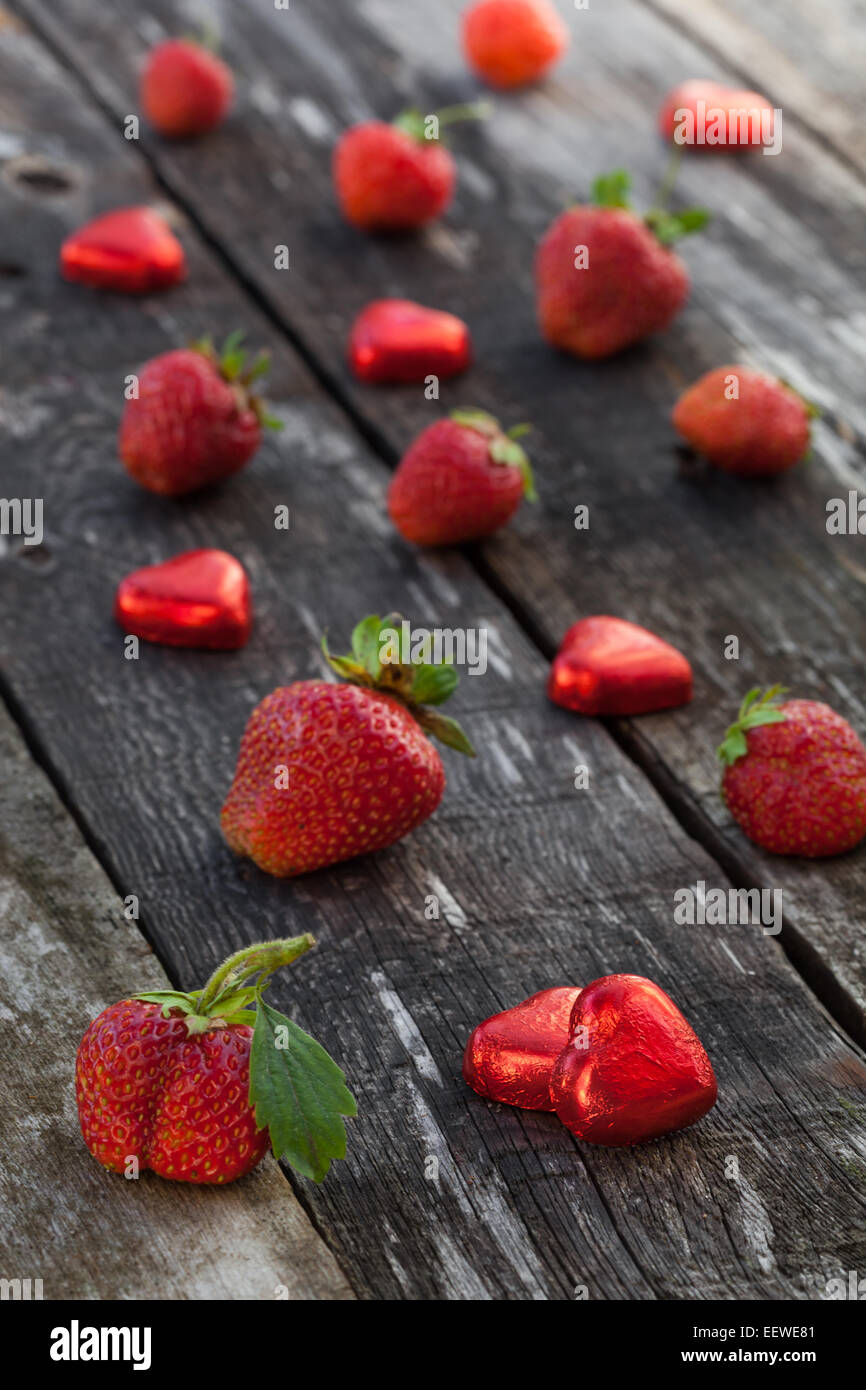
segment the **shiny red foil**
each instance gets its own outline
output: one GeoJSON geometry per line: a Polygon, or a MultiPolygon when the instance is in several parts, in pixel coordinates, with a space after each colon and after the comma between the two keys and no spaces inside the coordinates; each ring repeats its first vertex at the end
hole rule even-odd
{"type": "Polygon", "coordinates": [[[115,601],[115,618],[125,631],[150,641],[177,646],[217,649],[241,648],[247,641],[252,627],[252,610],[249,583],[244,567],[231,554],[215,549],[198,549],[181,554],[163,563],[139,569],[126,577],[119,585],[115,601]]]}
{"type": "Polygon", "coordinates": [[[472,360],[472,349],[468,327],[461,319],[449,313],[428,308],[408,300],[386,299],[370,303],[355,321],[349,337],[348,356],[353,373],[363,381],[381,383],[423,382],[428,375],[447,378],[465,370],[472,360]]]}
{"type": "Polygon", "coordinates": [[[580,992],[570,1019],[571,1039],[555,1063],[550,1086],[550,1096],[559,1119],[579,1138],[598,1145],[625,1146],[637,1144],[685,1127],[700,1119],[717,1101],[717,1085],[711,1064],[699,1039],[671,999],[652,981],[635,975],[619,974],[598,979],[580,992]]]}
{"type": "Polygon", "coordinates": [[[542,990],[514,1007],[489,1017],[476,1027],[468,1040],[463,1061],[463,1076],[470,1087],[486,1098],[527,1109],[550,1110],[554,1108],[550,1095],[550,1081],[553,1064],[568,1042],[570,1018],[580,987],[569,986],[542,990]]]}
{"type": "Polygon", "coordinates": [[[60,263],[63,278],[95,287],[137,293],[144,293],[172,285],[186,278],[186,263],[183,248],[163,218],[148,207],[132,207],[113,211],[90,222],[72,234],[61,246],[60,263]]]}
{"type": "Polygon", "coordinates": [[[689,662],[679,651],[648,630],[626,620],[608,616],[594,616],[579,620],[567,632],[552,666],[548,683],[548,696],[557,704],[586,715],[636,715],[687,703],[692,698],[693,678],[689,662]]]}

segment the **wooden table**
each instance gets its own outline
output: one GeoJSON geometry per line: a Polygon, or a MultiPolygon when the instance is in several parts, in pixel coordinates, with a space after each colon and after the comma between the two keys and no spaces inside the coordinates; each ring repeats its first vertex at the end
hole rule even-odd
{"type": "Polygon", "coordinates": [[[60,15],[33,0],[10,0],[0,15],[0,271],[4,496],[45,498],[44,545],[3,541],[0,628],[3,1007],[6,1277],[43,1278],[45,1297],[571,1299],[582,1286],[591,1299],[826,1299],[828,1281],[864,1267],[866,1210],[864,904],[866,849],[823,864],[767,857],[743,838],[720,802],[714,747],[745,689],[778,681],[834,704],[864,735],[864,539],[827,535],[826,500],[863,486],[866,156],[856,35],[863,4],[817,19],[805,0],[754,7],[743,0],[616,0],[562,12],[575,33],[569,56],[542,87],[497,101],[493,119],[455,135],[459,196],[442,222],[408,240],[367,239],[337,216],[328,168],[335,135],[354,120],[474,97],[454,36],[462,0],[292,0],[288,11],[262,0],[212,6],[240,89],[225,127],[195,144],[123,139],[144,52],[158,38],[190,29],[190,8],[173,0],[65,0],[60,15]],[[342,1061],[360,1105],[346,1160],[318,1187],[265,1162],[250,1178],[221,1192],[123,1180],[95,1166],[79,1139],[72,1090],[73,1051],[90,1017],[115,998],[166,979],[190,989],[241,943],[311,929],[320,948],[273,985],[273,998],[342,1061]],[[484,679],[464,678],[454,708],[481,752],[474,764],[447,753],[448,790],[436,817],[394,849],[295,881],[274,881],[228,852],[217,819],[248,712],[275,685],[321,674],[320,630],[344,640],[358,615],[397,608],[423,626],[487,627],[492,657],[484,679]],[[653,123],[660,96],[680,79],[705,73],[763,88],[785,114],[781,157],[688,157],[677,196],[714,209],[712,228],[684,248],[695,286],[682,318],[661,338],[611,361],[584,365],[548,351],[534,327],[531,250],[553,215],[605,169],[628,165],[646,203],[666,160],[653,123]],[[650,975],[675,997],[706,1043],[720,1080],[720,1104],[697,1128],[631,1152],[580,1146],[552,1116],[488,1105],[461,1082],[461,1048],[476,1021],[542,987],[618,971],[650,975]],[[136,489],[116,459],[124,377],[152,355],[196,335],[241,327],[274,353],[270,396],[286,427],[232,483],[175,504],[136,489]],[[400,542],[382,508],[390,468],[414,434],[448,408],[468,402],[537,426],[532,439],[541,502],[483,547],[423,554],[400,542]],[[750,483],[681,464],[668,416],[675,395],[702,370],[726,361],[751,361],[784,376],[822,407],[812,460],[773,482],[750,483]],[[226,547],[247,565],[256,591],[257,629],[242,653],[200,654],[148,646],[130,663],[110,613],[115,585],[128,570],[200,544],[226,547]],[[566,626],[587,612],[614,612],[656,629],[689,653],[697,678],[690,707],[633,721],[584,721],[545,700],[546,664],[566,626]],[[365,301],[393,293],[459,311],[472,325],[479,365],[430,403],[419,389],[364,389],[347,374],[346,328],[365,301]],[[143,202],[169,207],[189,255],[187,284],[141,301],[61,283],[56,252],[66,232],[104,208],[143,202]],[[782,889],[785,931],[675,925],[674,891],[697,883],[782,889]],[[290,531],[273,529],[277,505],[291,507],[290,531]],[[574,790],[575,765],[590,768],[590,790],[574,790]],[[740,660],[724,659],[726,635],[740,636],[740,660]],[[290,270],[274,269],[274,246],[289,247],[290,270]],[[590,507],[589,531],[572,524],[579,503],[590,507]]]}

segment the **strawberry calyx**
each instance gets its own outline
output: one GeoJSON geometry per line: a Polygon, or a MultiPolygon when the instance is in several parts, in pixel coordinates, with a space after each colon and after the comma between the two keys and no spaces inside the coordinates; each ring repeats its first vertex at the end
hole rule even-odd
{"type": "Polygon", "coordinates": [[[503,431],[499,421],[487,412],[476,409],[459,409],[450,412],[450,419],[483,435],[489,440],[489,456],[493,463],[519,468],[523,480],[524,496],[531,502],[538,501],[530,459],[524,449],[517,441],[533,427],[527,423],[517,424],[507,431],[503,431]]]}
{"type": "Polygon", "coordinates": [[[331,668],[342,678],[353,684],[376,690],[400,701],[426,732],[453,749],[471,757],[475,757],[475,750],[458,722],[436,708],[452,695],[459,681],[458,673],[448,661],[435,663],[424,660],[425,655],[431,655],[431,639],[412,644],[407,654],[403,622],[399,614],[390,614],[384,618],[371,614],[356,625],[351,637],[352,651],[344,656],[331,656],[325,635],[322,639],[322,650],[331,668]]]}
{"type": "MultiPolygon", "coordinates": [[[[708,223],[711,215],[707,209],[696,207],[673,213],[668,210],[666,205],[672,191],[682,147],[678,147],[669,169],[663,181],[654,205],[644,216],[642,220],[662,244],[667,246],[686,235],[699,231],[708,223]]],[[[633,212],[634,208],[628,196],[632,182],[630,174],[625,170],[619,169],[595,178],[592,187],[592,198],[595,206],[607,208],[618,208],[633,212]]]]}
{"type": "Polygon", "coordinates": [[[357,1115],[357,1104],[346,1086],[345,1074],[321,1046],[290,1019],[265,1004],[262,996],[274,971],[292,962],[316,944],[308,932],[298,937],[274,940],[243,948],[229,957],[213,973],[203,989],[186,993],[171,990],[140,993],[134,998],[162,1005],[162,1016],[182,1015],[190,1036],[238,1024],[254,1026],[250,1055],[249,1100],[259,1129],[268,1127],[274,1155],[318,1183],[324,1179],[332,1160],[346,1157],[346,1133],[343,1118],[357,1115]]]}
{"type": "Polygon", "coordinates": [[[786,693],[786,687],[775,685],[762,693],[759,687],[755,687],[748,692],[741,705],[737,719],[727,730],[723,741],[716,753],[725,766],[731,766],[748,752],[746,734],[748,730],[764,725],[785,722],[787,716],[777,703],[780,696],[786,693]]]}
{"type": "Polygon", "coordinates": [[[283,429],[283,422],[270,415],[265,401],[258,393],[251,390],[253,384],[266,374],[270,366],[270,354],[264,350],[260,352],[249,362],[247,350],[241,346],[245,335],[242,331],[235,331],[227,337],[221,348],[217,348],[209,336],[196,340],[190,344],[190,348],[206,358],[232,387],[239,413],[251,409],[263,427],[275,430],[283,429]]]}
{"type": "Polygon", "coordinates": [[[492,112],[492,103],[482,100],[471,103],[463,103],[444,108],[438,112],[426,114],[418,108],[410,108],[402,112],[392,121],[392,125],[420,143],[438,142],[440,138],[439,132],[442,127],[466,121],[487,119],[492,112]]]}
{"type": "Polygon", "coordinates": [[[803,406],[807,416],[809,419],[820,418],[823,412],[819,406],[804,395],[786,379],[779,378],[779,384],[786,390],[797,398],[803,406]]]}

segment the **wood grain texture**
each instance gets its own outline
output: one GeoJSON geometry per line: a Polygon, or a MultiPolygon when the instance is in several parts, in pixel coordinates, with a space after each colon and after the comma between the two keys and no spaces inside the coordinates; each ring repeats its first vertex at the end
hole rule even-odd
{"type": "Polygon", "coordinates": [[[132,1181],[102,1169],[88,1154],[79,1129],[73,1082],[75,1051],[88,1024],[105,1006],[138,990],[166,988],[165,974],[46,779],[29,754],[5,710],[0,707],[0,753],[4,774],[0,787],[0,1039],[4,1060],[0,1102],[5,1158],[0,1176],[0,1273],[5,1279],[41,1279],[45,1299],[340,1299],[353,1296],[337,1264],[299,1205],[278,1166],[269,1158],[249,1177],[221,1190],[166,1183],[147,1173],[132,1181]]]}
{"type": "MultiPolygon", "coordinates": [[[[825,526],[827,500],[863,486],[866,427],[862,383],[866,362],[863,222],[865,186],[793,120],[779,158],[695,156],[681,171],[681,199],[711,205],[715,224],[683,249],[695,281],[690,305],[667,335],[607,363],[583,364],[553,353],[539,340],[532,303],[531,265],[534,246],[552,216],[602,169],[629,164],[639,200],[647,206],[665,160],[654,126],[659,96],[685,74],[706,71],[706,53],[652,10],[628,0],[589,11],[562,11],[575,31],[571,52],[546,86],[501,100],[486,127],[456,133],[461,183],[453,210],[420,237],[372,239],[344,226],[335,209],[329,169],[332,141],[349,122],[418,102],[425,109],[476,94],[455,47],[460,0],[443,0],[435,12],[389,0],[295,6],[282,13],[261,0],[244,8],[212,6],[240,78],[239,106],[232,120],[208,142],[179,146],[142,134],[155,167],[392,461],[439,409],[469,402],[538,426],[534,448],[542,503],[478,551],[478,561],[550,653],[577,615],[609,610],[656,629],[685,650],[696,670],[696,700],[688,711],[648,718],[617,732],[689,825],[741,884],[760,884],[783,892],[786,945],[821,996],[856,1037],[866,1040],[866,978],[862,924],[866,851],[818,866],[766,856],[743,838],[720,802],[715,747],[749,686],[784,682],[800,695],[827,699],[866,734],[861,675],[865,637],[863,536],[829,537],[825,526]],[[680,390],[701,371],[725,361],[752,363],[780,374],[824,408],[811,461],[784,478],[749,483],[681,463],[668,415],[680,390]],[[479,364],[469,376],[444,386],[439,408],[417,390],[361,388],[351,380],[343,359],[347,327],[365,301],[383,294],[404,295],[463,313],[472,326],[479,364]],[[274,245],[289,245],[292,270],[273,270],[274,245]],[[590,530],[573,530],[577,504],[590,507],[590,530]],[[723,658],[726,636],[740,638],[740,660],[723,658]]],[[[118,119],[135,101],[137,66],[153,38],[182,27],[183,8],[162,0],[144,13],[128,2],[122,44],[82,0],[70,0],[64,31],[54,36],[118,119]]]]}
{"type": "Polygon", "coordinates": [[[698,5],[685,0],[648,0],[652,6],[697,39],[716,62],[688,76],[742,77],[754,88],[771,96],[775,106],[781,106],[784,121],[800,124],[862,174],[866,174],[866,134],[863,123],[864,94],[863,75],[866,64],[866,7],[861,0],[848,0],[831,6],[818,6],[807,0],[794,0],[785,4],[755,5],[746,0],[702,0],[698,5]]]}
{"type": "MultiPolygon", "coordinates": [[[[223,252],[182,229],[190,260],[190,282],[169,295],[135,302],[58,283],[53,256],[66,229],[107,204],[152,200],[141,162],[67,76],[27,37],[1,35],[0,124],[18,157],[50,161],[65,190],[0,178],[4,256],[22,272],[5,280],[8,368],[4,377],[3,422],[15,434],[3,487],[45,499],[47,536],[38,553],[10,543],[1,567],[0,669],[16,710],[122,892],[140,896],[143,928],[180,986],[193,987],[223,951],[264,936],[311,929],[321,945],[272,988],[283,1006],[342,1062],[360,1102],[346,1162],[321,1187],[295,1183],[307,1208],[360,1295],[371,1298],[567,1299],[585,1285],[591,1298],[823,1298],[827,1280],[862,1264],[866,1176],[860,1106],[866,1071],[862,1058],[805,991],[773,938],[756,930],[677,927],[673,921],[673,892],[700,879],[727,886],[721,868],[679,827],[645,778],[599,723],[577,721],[544,700],[544,662],[505,608],[460,554],[422,556],[400,543],[382,518],[386,471],[227,271],[223,252]],[[491,668],[483,678],[464,677],[454,709],[482,751],[476,764],[446,753],[449,789],[434,819],[394,849],[295,882],[276,882],[234,859],[219,837],[218,812],[251,705],[274,685],[321,673],[318,633],[327,625],[334,642],[364,612],[401,606],[419,624],[486,628],[491,668]],[[459,1075],[464,1040],[478,1019],[549,983],[587,980],[618,969],[651,975],[680,1003],[713,1057],[720,1081],[719,1107],[697,1128],[633,1153],[578,1146],[553,1117],[491,1106],[468,1091],[459,1075]],[[287,428],[267,442],[252,467],[221,489],[175,504],[142,493],[125,476],[115,459],[123,379],[144,357],[202,330],[245,326],[275,350],[271,397],[287,428]],[[222,544],[250,568],[259,618],[250,646],[239,654],[202,654],[143,646],[138,662],[123,661],[122,636],[110,621],[112,590],[126,570],[197,544],[222,544]],[[292,530],[273,531],[273,506],[292,507],[292,530]],[[590,768],[589,792],[572,787],[576,764],[590,768]]],[[[364,250],[321,208],[319,271],[332,278],[333,304],[344,294],[339,257],[342,242],[361,293],[364,250]]],[[[219,142],[200,184],[232,164],[219,142]]],[[[252,182],[247,195],[251,221],[267,215],[252,182]]],[[[388,392],[376,414],[381,428],[396,399],[388,392]]],[[[66,34],[75,34],[79,7],[70,5],[66,34]]],[[[262,255],[275,234],[259,229],[262,255]]]]}

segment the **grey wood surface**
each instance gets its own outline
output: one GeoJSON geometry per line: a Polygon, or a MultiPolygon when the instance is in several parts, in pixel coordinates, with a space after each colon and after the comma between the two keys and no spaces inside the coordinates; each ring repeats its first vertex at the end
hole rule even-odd
{"type": "MultiPolygon", "coordinates": [[[[685,823],[723,862],[738,884],[781,889],[786,913],[785,944],[822,999],[862,1043],[866,1038],[863,915],[866,853],[815,866],[766,856],[745,840],[720,803],[715,747],[749,686],[784,682],[800,695],[827,699],[866,734],[861,677],[865,637],[863,536],[827,536],[826,501],[863,485],[866,290],[863,233],[866,187],[791,113],[780,157],[695,155],[681,170],[681,197],[714,208],[714,226],[682,249],[695,280],[690,305],[667,335],[612,361],[584,365],[551,352],[539,339],[532,306],[531,261],[546,223],[601,170],[626,164],[635,172],[636,196],[648,206],[666,161],[654,121],[661,95],[683,77],[708,72],[709,56],[682,27],[634,0],[565,13],[575,32],[570,54],[545,87],[499,100],[490,122],[455,135],[461,179],[456,205],[442,223],[418,237],[374,239],[352,230],[336,216],[330,173],[332,140],[352,121],[419,102],[424,110],[477,93],[454,45],[460,0],[442,0],[435,11],[390,0],[293,6],[289,12],[257,0],[246,7],[213,7],[243,82],[236,118],[204,145],[173,145],[143,134],[142,144],[159,175],[344,403],[383,457],[393,462],[437,409],[417,390],[360,388],[349,376],[343,349],[351,318],[372,296],[398,293],[462,312],[479,347],[477,369],[443,389],[442,407],[473,402],[513,420],[534,419],[541,504],[483,547],[475,560],[548,655],[577,615],[609,610],[656,629],[687,652],[697,672],[696,701],[688,710],[644,719],[616,731],[685,823]],[[682,465],[668,416],[678,392],[701,371],[725,361],[744,361],[779,373],[823,408],[812,461],[788,476],[756,483],[682,465]],[[572,516],[578,503],[590,507],[590,530],[575,533],[572,516]],[[292,271],[274,271],[273,247],[289,245],[292,271]],[[722,655],[728,634],[740,638],[740,660],[722,655]]],[[[174,0],[159,0],[145,13],[126,0],[122,44],[84,0],[70,0],[64,30],[50,34],[119,122],[129,106],[141,57],[155,37],[179,26],[174,0]]]]}
{"type": "MultiPolygon", "coordinates": [[[[461,136],[463,193],[445,227],[415,242],[366,243],[338,223],[327,186],[327,129],[408,94],[425,54],[431,99],[465,88],[444,19],[424,29],[410,13],[399,35],[415,57],[385,49],[380,34],[394,7],[292,7],[289,35],[264,4],[247,6],[231,35],[242,80],[241,105],[229,125],[196,148],[145,145],[170,190],[191,266],[189,283],[169,295],[136,302],[60,284],[53,263],[62,235],[93,212],[125,202],[166,199],[117,122],[134,101],[131,69],[162,23],[188,27],[187,11],[119,5],[109,26],[76,0],[48,35],[85,78],[62,71],[46,49],[41,12],[22,1],[40,36],[2,28],[0,205],[7,329],[0,417],[14,440],[5,465],[8,495],[45,495],[47,536],[38,552],[10,544],[1,562],[0,673],[6,698],[118,891],[141,898],[141,927],[176,984],[192,988],[222,952],[263,936],[312,929],[321,946],[273,989],[276,998],[339,1059],[360,1102],[346,1161],[321,1185],[291,1184],[360,1297],[569,1298],[583,1284],[592,1298],[823,1298],[827,1280],[863,1263],[866,1192],[862,1054],[817,1002],[774,939],[753,928],[680,928],[673,921],[673,892],[700,879],[725,888],[725,869],[697,841],[712,824],[699,747],[730,696],[721,663],[694,651],[701,699],[684,717],[685,737],[667,715],[641,724],[640,748],[619,747],[627,735],[558,711],[544,700],[545,650],[568,605],[616,607],[676,638],[690,612],[700,632],[728,631],[727,613],[701,616],[701,590],[727,563],[733,613],[756,577],[769,583],[748,497],[675,477],[663,417],[671,376],[729,342],[697,292],[681,339],[588,372],[538,349],[527,297],[529,243],[551,212],[554,179],[525,149],[524,122],[552,122],[557,157],[591,177],[617,143],[603,122],[589,165],[589,135],[567,114],[571,153],[555,112],[570,101],[566,79],[510,105],[488,132],[461,136]],[[492,661],[485,678],[464,677],[454,708],[482,753],[474,764],[445,753],[449,783],[444,804],[428,824],[391,851],[294,882],[276,882],[230,856],[217,817],[247,712],[274,685],[321,673],[318,633],[344,634],[360,613],[397,607],[422,624],[487,628],[492,661]],[[720,1079],[720,1105],[697,1129],[630,1153],[579,1146],[552,1116],[496,1108],[467,1091],[459,1074],[462,1045],[477,1020],[547,984],[586,980],[618,969],[651,975],[678,1000],[707,1046],[720,1079]],[[342,339],[355,308],[377,293],[399,291],[468,312],[484,366],[449,390],[442,408],[466,397],[538,418],[544,510],[477,554],[419,555],[395,538],[382,510],[388,460],[432,411],[411,392],[357,393],[341,368],[342,339]],[[231,485],[173,504],[137,491],[115,459],[124,374],[176,340],[238,326],[275,351],[272,398],[287,427],[231,485]],[[128,569],[199,543],[225,546],[251,571],[259,621],[246,651],[218,656],[148,647],[130,664],[109,613],[115,584],[128,569]],[[575,556],[570,510],[581,499],[594,504],[590,549],[575,556]],[[680,825],[630,752],[635,750],[676,806],[695,800],[695,821],[680,825]],[[693,580],[686,590],[664,540],[673,527],[693,580]],[[288,243],[294,269],[283,279],[273,269],[273,244],[288,243]],[[273,531],[273,507],[291,505],[291,532],[273,531]],[[590,792],[573,790],[575,764],[591,768],[590,792]],[[424,917],[432,893],[441,915],[424,917]]],[[[838,916],[808,938],[839,1003],[854,998],[852,903],[851,884],[837,866],[807,882],[812,912],[838,895],[838,916]]],[[[784,550],[789,573],[815,591],[805,478],[775,500],[799,530],[784,550]]],[[[717,178],[748,202],[768,198],[754,175],[729,169],[717,178]]],[[[815,641],[852,600],[835,574],[815,641]]],[[[654,61],[664,48],[657,18],[635,10],[654,61]]],[[[799,645],[816,616],[798,587],[799,645]]],[[[722,274],[728,228],[701,270],[722,274]]],[[[767,631],[753,618],[754,649],[766,659],[767,631]]],[[[758,271],[739,293],[757,296],[758,271]]]]}

